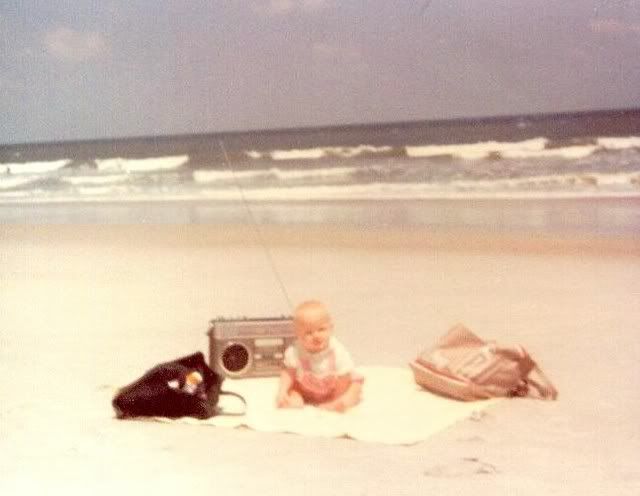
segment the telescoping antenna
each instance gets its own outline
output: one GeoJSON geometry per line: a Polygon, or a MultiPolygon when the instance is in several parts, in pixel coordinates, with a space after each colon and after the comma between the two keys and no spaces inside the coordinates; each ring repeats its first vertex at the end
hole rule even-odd
{"type": "Polygon", "coordinates": [[[219,144],[223,154],[225,162],[232,175],[234,183],[240,194],[242,202],[248,214],[248,219],[264,252],[268,262],[275,276],[281,291],[291,311],[293,310],[293,306],[285,286],[282,280],[268,245],[265,240],[259,224],[249,203],[246,198],[245,193],[236,175],[226,150],[223,139],[219,139],[219,144]]]}

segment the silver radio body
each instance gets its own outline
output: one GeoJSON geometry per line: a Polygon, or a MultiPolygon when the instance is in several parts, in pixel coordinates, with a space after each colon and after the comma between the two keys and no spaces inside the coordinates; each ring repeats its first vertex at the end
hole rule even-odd
{"type": "Polygon", "coordinates": [[[285,350],[295,339],[295,335],[292,318],[287,317],[277,318],[246,318],[230,319],[220,318],[211,320],[208,333],[209,339],[209,360],[211,368],[224,377],[237,378],[264,377],[278,375],[282,368],[282,362],[285,350]]]}

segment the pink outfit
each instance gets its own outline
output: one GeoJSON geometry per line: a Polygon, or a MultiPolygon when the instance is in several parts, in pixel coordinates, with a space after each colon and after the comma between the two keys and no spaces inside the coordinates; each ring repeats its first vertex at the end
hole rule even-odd
{"type": "Polygon", "coordinates": [[[331,397],[335,390],[339,376],[350,374],[352,382],[363,381],[362,376],[357,373],[352,359],[345,347],[335,338],[331,337],[327,348],[317,353],[309,353],[296,343],[286,349],[284,357],[284,365],[291,373],[294,380],[295,388],[307,399],[314,401],[322,401],[331,397]]]}

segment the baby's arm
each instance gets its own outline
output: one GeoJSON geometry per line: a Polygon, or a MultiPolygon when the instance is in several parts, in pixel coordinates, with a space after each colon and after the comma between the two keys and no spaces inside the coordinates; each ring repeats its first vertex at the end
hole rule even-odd
{"type": "Polygon", "coordinates": [[[302,407],[304,403],[300,394],[295,391],[294,387],[296,371],[299,364],[297,352],[294,346],[290,346],[285,350],[282,370],[280,374],[279,386],[276,398],[276,406],[279,408],[285,408],[302,407]]]}
{"type": "Polygon", "coordinates": [[[276,403],[278,407],[282,407],[286,406],[288,394],[293,384],[293,379],[291,374],[288,369],[283,369],[280,374],[279,386],[276,399],[276,403]]]}
{"type": "Polygon", "coordinates": [[[304,406],[304,402],[301,395],[293,388],[295,370],[286,368],[281,371],[278,391],[276,399],[276,406],[279,408],[300,408],[304,406]]]}

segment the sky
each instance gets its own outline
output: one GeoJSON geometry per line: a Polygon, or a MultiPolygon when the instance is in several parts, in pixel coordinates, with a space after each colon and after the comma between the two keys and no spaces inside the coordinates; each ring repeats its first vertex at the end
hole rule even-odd
{"type": "Polygon", "coordinates": [[[158,135],[381,122],[640,107],[640,1],[636,0],[240,0],[122,0],[2,0],[0,7],[0,143],[12,143],[158,135]]]}

